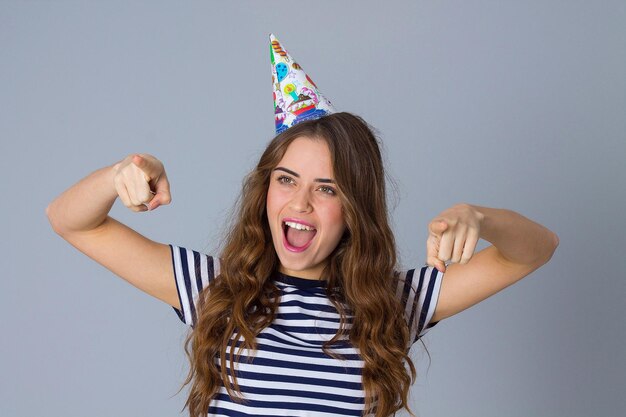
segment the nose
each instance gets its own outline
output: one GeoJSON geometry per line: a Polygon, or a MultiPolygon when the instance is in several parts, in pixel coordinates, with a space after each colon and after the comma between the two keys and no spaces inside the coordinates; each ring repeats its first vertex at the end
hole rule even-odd
{"type": "Polygon", "coordinates": [[[305,187],[302,187],[293,194],[293,197],[290,202],[290,207],[295,211],[301,213],[307,213],[311,211],[312,207],[310,203],[310,197],[308,191],[305,187]]]}

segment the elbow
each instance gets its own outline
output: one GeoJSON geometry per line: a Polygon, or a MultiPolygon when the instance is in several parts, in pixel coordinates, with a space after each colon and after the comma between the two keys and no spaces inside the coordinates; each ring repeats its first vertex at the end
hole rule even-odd
{"type": "Polygon", "coordinates": [[[56,232],[55,224],[54,223],[52,219],[52,215],[51,204],[50,204],[46,207],[45,212],[46,216],[53,230],[56,232]]]}
{"type": "Polygon", "coordinates": [[[52,207],[51,208],[52,204],[51,202],[46,208],[45,210],[46,216],[52,228],[55,233],[60,235],[61,233],[59,228],[54,219],[52,207]]]}
{"type": "Polygon", "coordinates": [[[550,261],[554,254],[559,244],[559,239],[557,234],[553,232],[551,232],[550,244],[548,250],[546,251],[546,255],[544,258],[544,264],[550,261]]]}
{"type": "Polygon", "coordinates": [[[552,234],[552,249],[550,255],[551,258],[552,256],[556,250],[559,244],[559,238],[557,234],[553,232],[551,232],[552,234]]]}
{"type": "Polygon", "coordinates": [[[559,238],[557,234],[555,233],[553,233],[553,239],[554,251],[555,251],[559,244],[559,238]]]}

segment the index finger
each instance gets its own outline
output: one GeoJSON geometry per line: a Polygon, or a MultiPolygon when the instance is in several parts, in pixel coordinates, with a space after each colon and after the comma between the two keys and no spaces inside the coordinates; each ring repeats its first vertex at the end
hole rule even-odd
{"type": "Polygon", "coordinates": [[[445,270],[445,263],[438,258],[440,240],[437,236],[433,234],[427,240],[426,266],[433,266],[442,272],[446,271],[445,270]]]}
{"type": "Polygon", "coordinates": [[[171,196],[168,179],[164,171],[156,182],[155,186],[156,192],[154,198],[151,200],[149,208],[152,210],[163,204],[169,204],[171,201],[171,196]]]}

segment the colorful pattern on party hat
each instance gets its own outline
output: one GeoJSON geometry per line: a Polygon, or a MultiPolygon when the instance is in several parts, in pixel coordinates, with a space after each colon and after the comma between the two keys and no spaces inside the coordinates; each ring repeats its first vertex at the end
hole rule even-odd
{"type": "Polygon", "coordinates": [[[281,45],[274,35],[270,33],[270,50],[272,77],[276,135],[296,124],[307,120],[316,119],[332,113],[336,112],[330,101],[321,94],[312,80],[281,45]]]}

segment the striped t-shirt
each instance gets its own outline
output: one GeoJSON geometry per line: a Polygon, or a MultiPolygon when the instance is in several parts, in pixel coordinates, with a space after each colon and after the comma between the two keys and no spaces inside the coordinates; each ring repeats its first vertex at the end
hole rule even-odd
{"type": "MultiPolygon", "coordinates": [[[[235,373],[243,396],[248,402],[240,403],[231,400],[223,384],[209,407],[208,414],[212,416],[360,416],[364,409],[364,394],[361,378],[363,362],[357,350],[346,339],[332,346],[332,350],[344,356],[345,360],[337,360],[325,354],[322,349],[323,342],[331,339],[339,327],[339,314],[325,294],[325,280],[311,280],[277,273],[273,278],[275,285],[280,289],[281,299],[274,322],[257,335],[257,350],[251,354],[247,349],[242,349],[240,362],[235,362],[235,373]]],[[[396,294],[403,301],[410,330],[411,345],[437,323],[431,321],[437,301],[443,274],[434,267],[425,266],[420,269],[411,269],[400,274],[396,294]]],[[[170,245],[176,282],[181,308],[175,310],[181,320],[192,327],[196,321],[195,303],[199,294],[220,272],[219,259],[187,248],[170,245]]]]}

